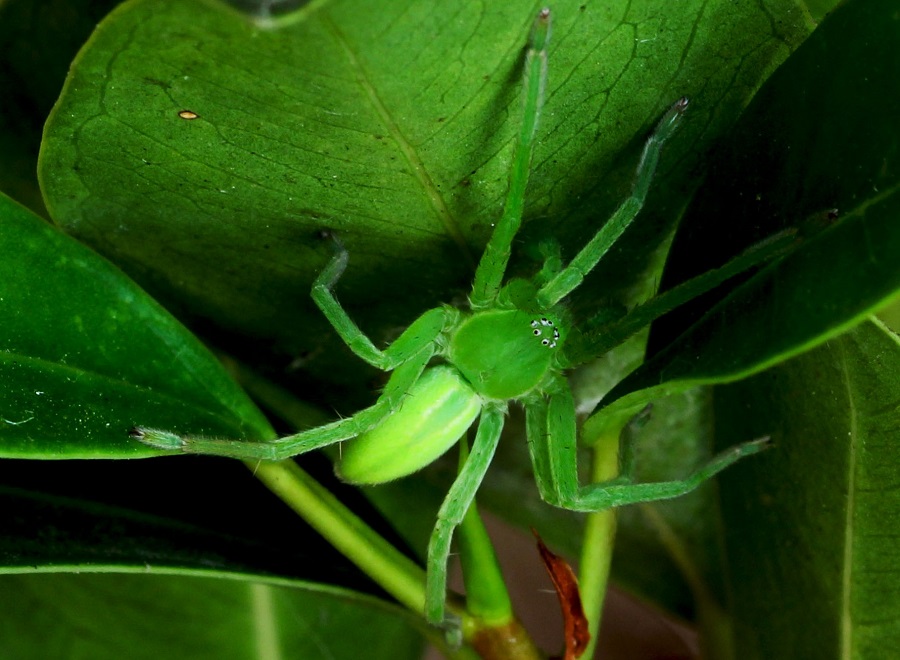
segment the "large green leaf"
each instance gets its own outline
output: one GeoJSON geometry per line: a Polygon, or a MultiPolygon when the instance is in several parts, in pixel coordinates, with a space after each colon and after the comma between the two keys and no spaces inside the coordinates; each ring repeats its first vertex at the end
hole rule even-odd
{"type": "Polygon", "coordinates": [[[128,430],[136,424],[242,437],[270,437],[269,424],[206,348],[136,285],[105,260],[0,194],[0,254],[0,316],[0,456],[27,458],[142,457],[155,454],[128,437],[128,430]]]}
{"type": "Polygon", "coordinates": [[[48,658],[139,659],[177,658],[187,660],[308,658],[359,659],[421,658],[421,637],[406,621],[371,601],[362,618],[336,595],[328,596],[262,584],[194,578],[139,575],[0,576],[0,589],[4,595],[0,609],[0,641],[6,658],[44,660],[48,658]]]}
{"type": "Polygon", "coordinates": [[[869,322],[820,348],[740,384],[716,390],[717,434],[722,444],[765,434],[773,436],[774,449],[735,468],[732,478],[722,482],[724,529],[737,648],[741,658],[887,658],[900,643],[900,576],[896,532],[900,513],[900,445],[897,441],[900,392],[900,340],[882,325],[869,322]]]}
{"type": "Polygon", "coordinates": [[[683,230],[673,248],[673,279],[682,279],[720,264],[731,255],[779,231],[795,231],[797,249],[759,271],[711,308],[706,299],[683,312],[673,324],[660,326],[661,335],[674,339],[610,394],[606,416],[635,411],[651,398],[702,383],[728,382],[762,369],[836,335],[859,321],[900,290],[900,103],[900,35],[894,22],[895,4],[887,0],[849,2],[835,12],[767,82],[712,165],[712,171],[685,218],[683,230]]]}
{"type": "MultiPolygon", "coordinates": [[[[306,291],[330,253],[317,237],[324,228],[339,231],[351,253],[351,265],[339,288],[344,303],[376,338],[464,289],[503,200],[514,132],[520,119],[519,86],[522,47],[538,5],[529,0],[501,3],[406,1],[313,3],[273,28],[263,28],[209,2],[138,0],[121,5],[98,29],[79,56],[46,131],[40,166],[43,190],[54,220],[122,265],[152,289],[229,328],[280,340],[295,350],[314,348],[333,333],[312,307],[306,291]]],[[[664,108],[684,93],[694,97],[691,119],[665,156],[671,185],[657,195],[630,244],[602,267],[587,311],[594,311],[598,295],[614,298],[630,287],[681,206],[682,186],[691,184],[690,160],[730,123],[764,78],[810,30],[810,20],[790,2],[774,1],[762,6],[725,1],[676,3],[645,0],[615,5],[564,0],[555,3],[550,78],[529,196],[527,235],[554,233],[569,247],[580,244],[625,193],[641,139],[664,108]]],[[[334,350],[321,350],[307,362],[334,361],[334,350]]]]}

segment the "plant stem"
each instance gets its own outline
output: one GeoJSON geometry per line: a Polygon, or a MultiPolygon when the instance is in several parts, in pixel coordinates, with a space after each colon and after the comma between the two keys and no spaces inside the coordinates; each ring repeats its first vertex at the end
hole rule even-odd
{"type": "Polygon", "coordinates": [[[276,462],[244,462],[254,475],[339,551],[370,577],[399,602],[416,612],[424,615],[425,591],[425,574],[421,568],[391,545],[342,504],[326,489],[308,475],[291,460],[276,462]]]}
{"type": "MultiPolygon", "coordinates": [[[[425,573],[419,566],[400,553],[345,507],[330,493],[292,461],[278,462],[244,462],[255,476],[337,549],[398,601],[423,617],[424,626],[425,573]]],[[[513,615],[507,591],[491,544],[474,504],[459,529],[464,566],[468,565],[467,590],[472,613],[459,611],[449,603],[448,608],[460,617],[465,638],[470,645],[451,649],[438,629],[429,627],[422,632],[452,660],[498,659],[515,658],[523,660],[538,659],[542,657],[513,615]]],[[[322,413],[295,398],[235,361],[228,365],[239,373],[239,380],[272,411],[300,428],[321,422],[322,413]]]]}
{"type": "Polygon", "coordinates": [[[512,606],[493,546],[473,501],[459,529],[459,549],[466,590],[466,609],[469,616],[462,624],[465,638],[484,660],[540,660],[544,657],[536,647],[513,613],[512,606]]]}
{"type": "MultiPolygon", "coordinates": [[[[579,580],[583,609],[589,625],[591,640],[582,657],[592,658],[598,641],[604,598],[606,593],[616,529],[616,517],[615,508],[587,514],[582,549],[579,580]]],[[[618,474],[619,431],[607,433],[591,445],[592,458],[590,480],[592,484],[614,479],[618,474]]]]}

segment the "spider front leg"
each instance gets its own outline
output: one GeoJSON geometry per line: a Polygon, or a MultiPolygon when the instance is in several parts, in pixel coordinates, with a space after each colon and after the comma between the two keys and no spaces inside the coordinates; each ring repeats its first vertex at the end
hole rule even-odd
{"type": "Polygon", "coordinates": [[[181,435],[168,431],[135,426],[130,433],[131,437],[153,447],[187,453],[223,456],[247,460],[281,460],[361,435],[381,423],[399,408],[409,391],[418,380],[428,362],[434,354],[434,346],[426,346],[417,354],[396,368],[376,403],[353,416],[295,434],[264,442],[181,435]]]}
{"type": "Polygon", "coordinates": [[[433,343],[440,333],[458,317],[458,312],[448,307],[439,307],[426,312],[409,326],[385,351],[379,350],[348,315],[333,293],[333,289],[347,267],[349,257],[347,251],[336,237],[332,237],[335,255],[314,281],[310,295],[323,314],[348,347],[359,357],[379,369],[389,371],[411,358],[427,345],[433,343]]]}
{"type": "Polygon", "coordinates": [[[537,297],[538,303],[545,309],[550,308],[580,285],[584,278],[615,243],[639,213],[644,203],[657,166],[662,147],[675,131],[683,114],[688,106],[688,98],[681,98],[663,115],[645,144],[636,172],[631,194],[617,209],[612,216],[568,265],[539,290],[537,297]]]}
{"type": "Polygon", "coordinates": [[[245,459],[280,460],[358,436],[372,429],[398,409],[407,393],[418,380],[429,360],[434,355],[437,337],[458,318],[458,311],[446,306],[427,311],[409,326],[385,351],[380,351],[352,320],[332,293],[332,289],[345,269],[348,261],[347,252],[338,240],[334,239],[336,254],[314,282],[311,295],[323,313],[351,350],[369,363],[385,370],[394,370],[382,394],[374,405],[349,418],[340,420],[296,434],[265,442],[214,438],[178,434],[169,431],[140,427],[132,428],[131,437],[156,448],[199,454],[217,455],[245,459]]]}
{"type": "Polygon", "coordinates": [[[550,35],[550,9],[542,9],[533,24],[526,52],[523,88],[523,114],[515,149],[504,210],[484,251],[477,267],[472,290],[469,298],[473,310],[489,306],[497,298],[511,253],[513,239],[520,228],[524,208],[525,192],[529,176],[535,136],[542,107],[547,77],[547,47],[550,35]]]}
{"type": "Polygon", "coordinates": [[[460,525],[473,501],[497,447],[504,422],[506,408],[505,404],[486,404],[481,414],[475,439],[468,457],[440,507],[435,527],[430,538],[427,557],[426,598],[425,612],[428,622],[437,625],[444,623],[448,560],[453,531],[460,525]]]}
{"type": "Polygon", "coordinates": [[[630,438],[623,447],[620,476],[608,482],[584,485],[578,484],[577,463],[577,439],[575,407],[571,392],[566,383],[559,383],[558,389],[548,398],[531,403],[527,410],[527,429],[530,449],[536,478],[542,498],[550,504],[574,511],[593,512],[629,504],[675,498],[688,493],[710,478],[742,458],[758,452],[767,447],[768,439],[745,442],[720,453],[682,479],[650,483],[634,483],[634,461],[630,438]]]}

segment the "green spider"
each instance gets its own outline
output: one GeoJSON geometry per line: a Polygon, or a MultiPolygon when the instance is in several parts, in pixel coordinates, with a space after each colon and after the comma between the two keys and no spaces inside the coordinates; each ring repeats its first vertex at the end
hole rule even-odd
{"type": "Polygon", "coordinates": [[[471,451],[441,506],[429,544],[427,558],[426,619],[435,625],[444,623],[447,566],[452,534],[470,508],[498,444],[510,400],[525,406],[528,445],[541,497],[548,503],[568,510],[592,512],[629,504],[681,496],[737,460],[762,448],[761,441],[746,443],[721,454],[681,481],[633,484],[630,460],[623,461],[622,475],[608,483],[582,485],[578,483],[576,413],[572,392],[563,374],[570,365],[562,351],[569,329],[561,303],[584,279],[635,218],[643,204],[663,146],[676,129],[689,102],[682,97],[665,113],[646,143],[635,176],[632,193],[566,267],[550,256],[535,279],[503,281],[513,240],[521,224],[525,191],[546,78],[550,12],[541,10],[530,35],[525,64],[523,120],[515,153],[504,211],[477,267],[468,310],[444,305],[423,313],[386,350],[379,350],[349,317],[332,292],[348,263],[348,254],[335,238],[335,256],[315,280],[310,295],[349,348],[369,364],[392,373],[377,403],[353,416],[266,443],[179,435],[170,432],[138,427],[131,434],[140,441],[157,448],[246,459],[281,460],[346,440],[336,471],[343,480],[355,484],[377,484],[404,477],[428,465],[461,439],[477,418],[478,425],[471,451]]]}

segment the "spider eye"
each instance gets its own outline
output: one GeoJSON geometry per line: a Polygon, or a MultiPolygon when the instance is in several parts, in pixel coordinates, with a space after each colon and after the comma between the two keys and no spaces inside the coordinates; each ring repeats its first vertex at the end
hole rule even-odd
{"type": "Polygon", "coordinates": [[[543,333],[542,328],[552,328],[552,338],[545,338],[540,341],[542,345],[549,348],[556,348],[560,335],[559,330],[555,327],[553,322],[545,317],[538,319],[532,320],[530,324],[533,329],[533,335],[536,337],[542,336],[543,333]]]}

